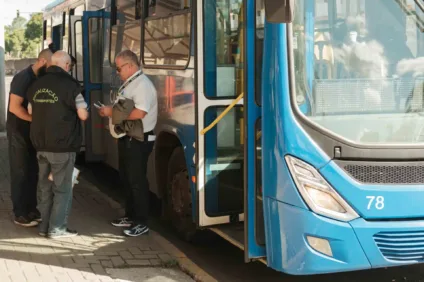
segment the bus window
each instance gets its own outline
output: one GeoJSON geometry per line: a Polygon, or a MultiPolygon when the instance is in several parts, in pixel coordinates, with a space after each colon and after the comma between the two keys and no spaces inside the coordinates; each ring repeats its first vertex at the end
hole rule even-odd
{"type": "Polygon", "coordinates": [[[103,42],[103,30],[102,32],[103,24],[103,18],[89,18],[89,51],[90,73],[90,83],[102,83],[102,65],[101,58],[102,60],[103,42]]]}
{"type": "Polygon", "coordinates": [[[69,17],[68,12],[64,12],[63,15],[63,23],[64,27],[63,32],[63,43],[62,50],[66,52],[68,52],[69,48],[69,17]]]}
{"type": "Polygon", "coordinates": [[[141,11],[141,0],[115,0],[118,14],[122,15],[121,16],[119,20],[118,24],[121,24],[125,22],[129,22],[138,19],[140,19],[141,11]]]}
{"type": "Polygon", "coordinates": [[[73,73],[77,75],[76,76],[75,78],[79,81],[83,81],[83,39],[82,26],[82,22],[78,20],[75,24],[75,40],[74,45],[75,43],[76,59],[77,63],[74,67],[73,73]]]}
{"type": "Polygon", "coordinates": [[[45,19],[43,22],[43,41],[46,40],[47,26],[47,22],[45,19]]]}
{"type": "Polygon", "coordinates": [[[58,50],[62,49],[63,39],[62,33],[63,29],[63,26],[61,25],[55,25],[57,26],[53,26],[52,31],[52,40],[54,44],[54,45],[58,50]]]}
{"type": "Polygon", "coordinates": [[[188,65],[190,54],[191,18],[190,1],[186,0],[174,1],[172,5],[167,1],[153,0],[149,2],[149,15],[145,20],[144,24],[143,39],[144,42],[142,59],[144,67],[155,66],[166,66],[184,68],[188,65]]]}
{"type": "Polygon", "coordinates": [[[52,41],[52,22],[50,16],[46,21],[46,32],[44,44],[44,48],[47,48],[48,46],[52,41]]]}
{"type": "Polygon", "coordinates": [[[149,0],[148,9],[148,17],[166,17],[182,10],[189,10],[191,5],[190,0],[180,0],[172,1],[172,2],[168,0],[149,0]]]}
{"type": "Polygon", "coordinates": [[[208,9],[213,9],[217,12],[215,18],[209,17],[205,20],[207,27],[210,31],[206,30],[205,33],[209,32],[213,32],[217,35],[205,38],[205,55],[208,66],[216,66],[206,70],[207,81],[206,82],[206,89],[216,89],[216,91],[206,91],[205,95],[209,97],[220,98],[232,98],[237,96],[243,92],[243,58],[244,54],[243,49],[244,33],[243,28],[244,24],[243,22],[244,12],[242,0],[237,0],[233,1],[227,0],[218,0],[216,1],[209,1],[209,5],[208,9]],[[209,84],[215,84],[214,86],[209,84]]]}
{"type": "Polygon", "coordinates": [[[103,62],[103,66],[110,67],[108,66],[112,66],[112,65],[110,61],[111,35],[111,19],[106,17],[103,19],[104,23],[103,35],[104,41],[104,47],[103,62]]]}
{"type": "Polygon", "coordinates": [[[120,51],[127,50],[132,50],[140,59],[140,44],[141,46],[140,38],[141,28],[139,22],[133,22],[125,24],[113,26],[112,29],[110,43],[110,55],[111,65],[114,65],[115,57],[120,51]]]}
{"type": "Polygon", "coordinates": [[[256,62],[255,71],[255,99],[257,104],[261,106],[261,83],[262,71],[263,53],[264,35],[265,13],[264,0],[256,0],[256,25],[255,48],[255,53],[256,57],[255,64],[256,62]]]}

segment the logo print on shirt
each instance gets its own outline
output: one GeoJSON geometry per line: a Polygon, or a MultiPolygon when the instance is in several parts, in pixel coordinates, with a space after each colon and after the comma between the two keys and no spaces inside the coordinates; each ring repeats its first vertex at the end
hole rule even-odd
{"type": "Polygon", "coordinates": [[[56,94],[52,91],[51,90],[46,88],[42,88],[42,89],[37,90],[35,94],[33,99],[35,103],[48,103],[53,104],[57,102],[58,102],[58,98],[56,94]]]}

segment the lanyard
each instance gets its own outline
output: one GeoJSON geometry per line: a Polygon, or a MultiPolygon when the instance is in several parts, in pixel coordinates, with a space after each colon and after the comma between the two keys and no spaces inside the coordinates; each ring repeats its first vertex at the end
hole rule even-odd
{"type": "Polygon", "coordinates": [[[133,81],[141,75],[142,75],[142,71],[141,70],[137,72],[133,77],[128,80],[120,87],[118,91],[118,95],[121,96],[121,94],[126,87],[133,81]]]}

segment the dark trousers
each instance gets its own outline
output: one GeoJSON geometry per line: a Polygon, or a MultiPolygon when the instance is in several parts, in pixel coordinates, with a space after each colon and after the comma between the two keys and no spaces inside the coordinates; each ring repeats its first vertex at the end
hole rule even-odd
{"type": "Polygon", "coordinates": [[[16,217],[22,216],[26,216],[31,212],[36,212],[37,202],[38,163],[37,162],[36,152],[30,140],[29,129],[27,133],[8,128],[7,132],[8,138],[9,160],[10,165],[11,187],[11,195],[13,206],[13,212],[16,217]]]}
{"type": "MultiPolygon", "coordinates": [[[[125,216],[131,219],[136,224],[147,224],[149,205],[149,184],[147,178],[147,169],[148,159],[153,149],[154,142],[146,141],[142,142],[126,136],[119,139],[118,143],[119,157],[119,166],[120,178],[126,194],[126,199],[125,216]]],[[[147,140],[147,135],[145,135],[145,140],[147,140]]]]}

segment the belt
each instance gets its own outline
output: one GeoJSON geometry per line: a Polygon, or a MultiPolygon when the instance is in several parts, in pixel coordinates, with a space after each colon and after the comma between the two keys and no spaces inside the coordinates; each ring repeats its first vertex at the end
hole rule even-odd
{"type": "Polygon", "coordinates": [[[155,141],[156,136],[155,135],[153,131],[149,131],[149,132],[144,133],[144,140],[147,141],[155,141]]]}
{"type": "MultiPolygon", "coordinates": [[[[156,137],[153,131],[154,130],[147,132],[144,133],[144,140],[147,141],[155,141],[156,137]]],[[[127,135],[126,135],[121,138],[122,139],[129,139],[131,141],[133,138],[127,135]]]]}

